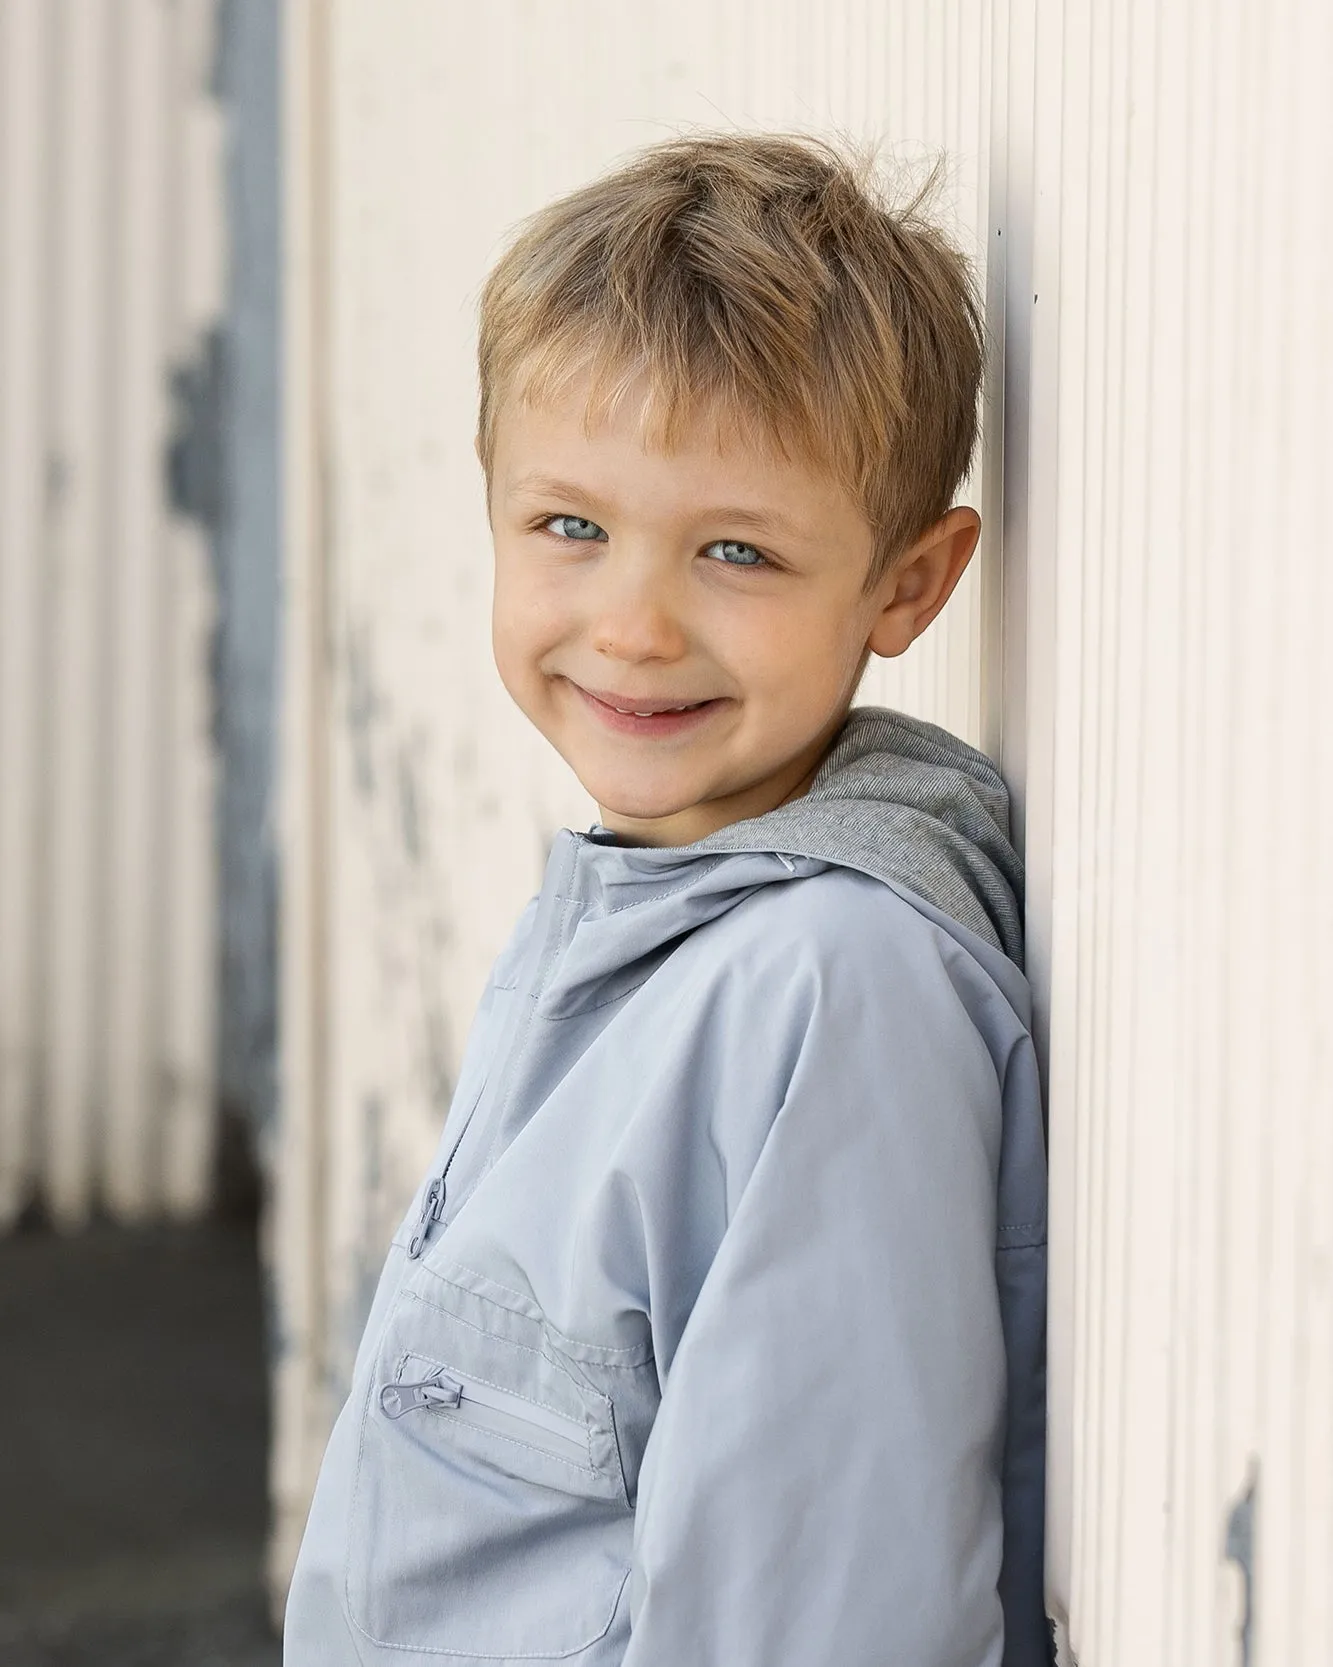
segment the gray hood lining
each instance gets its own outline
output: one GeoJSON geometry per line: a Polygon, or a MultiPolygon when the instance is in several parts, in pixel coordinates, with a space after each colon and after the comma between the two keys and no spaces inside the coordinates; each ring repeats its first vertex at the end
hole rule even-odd
{"type": "Polygon", "coordinates": [[[808,857],[850,867],[908,889],[1001,950],[1021,968],[1023,964],[1023,867],[1010,838],[1010,802],[1005,783],[990,758],[941,727],[884,707],[853,708],[806,794],[763,815],[736,822],[690,845],[671,849],[673,857],[718,852],[765,851],[808,857]]]}

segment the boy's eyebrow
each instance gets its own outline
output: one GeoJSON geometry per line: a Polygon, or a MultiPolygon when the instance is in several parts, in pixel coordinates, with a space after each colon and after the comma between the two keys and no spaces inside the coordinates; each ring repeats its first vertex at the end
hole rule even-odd
{"type": "MultiPolygon", "coordinates": [[[[719,506],[700,511],[696,519],[725,523],[764,534],[771,533],[794,538],[801,536],[801,529],[780,513],[741,506],[719,506]]],[[[531,473],[520,477],[512,483],[512,492],[551,496],[576,501],[603,512],[612,506],[584,486],[540,473],[531,473]]]]}
{"type": "Polygon", "coordinates": [[[724,506],[708,510],[702,518],[743,527],[763,534],[772,533],[789,537],[800,537],[801,529],[779,513],[752,509],[739,506],[724,506]]]}
{"type": "Polygon", "coordinates": [[[542,473],[528,473],[513,482],[511,488],[513,492],[575,500],[592,507],[604,510],[609,506],[594,493],[579,484],[562,480],[542,473]]]}

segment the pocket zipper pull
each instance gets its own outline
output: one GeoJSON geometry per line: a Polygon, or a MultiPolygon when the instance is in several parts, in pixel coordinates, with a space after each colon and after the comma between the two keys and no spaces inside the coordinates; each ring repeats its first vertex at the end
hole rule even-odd
{"type": "Polygon", "coordinates": [[[434,1408],[438,1406],[455,1407],[460,1406],[462,1394],[461,1386],[437,1373],[427,1379],[409,1383],[393,1383],[385,1385],[380,1392],[380,1404],[386,1415],[395,1419],[418,1407],[434,1408]]]}
{"type": "Polygon", "coordinates": [[[436,1177],[431,1181],[424,1198],[416,1229],[409,1242],[408,1254],[411,1259],[418,1259],[424,1248],[431,1224],[440,1220],[443,1212],[445,1197],[445,1185],[442,1177],[436,1177]]]}

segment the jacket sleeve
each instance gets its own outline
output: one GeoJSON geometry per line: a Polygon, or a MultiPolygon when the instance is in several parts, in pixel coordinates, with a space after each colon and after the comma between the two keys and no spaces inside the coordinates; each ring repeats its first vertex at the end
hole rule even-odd
{"type": "Polygon", "coordinates": [[[1000,1667],[1004,1632],[997,1590],[1002,1548],[1000,1476],[1005,1367],[995,1269],[996,1192],[1001,1098],[996,1066],[937,955],[924,969],[901,950],[871,980],[851,974],[822,978],[784,1099],[738,1201],[670,1364],[639,1484],[631,1592],[632,1636],[623,1667],[1000,1667]]]}

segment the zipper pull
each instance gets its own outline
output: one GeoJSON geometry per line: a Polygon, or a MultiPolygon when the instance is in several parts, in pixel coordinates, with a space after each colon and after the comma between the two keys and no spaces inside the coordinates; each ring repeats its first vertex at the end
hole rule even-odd
{"type": "Polygon", "coordinates": [[[395,1419],[418,1407],[434,1408],[438,1406],[455,1407],[460,1406],[462,1393],[461,1386],[444,1377],[438,1371],[429,1378],[412,1383],[392,1383],[382,1387],[379,1398],[382,1409],[390,1417],[395,1419]]]}
{"type": "Polygon", "coordinates": [[[424,1248],[431,1224],[440,1220],[443,1212],[445,1196],[445,1186],[443,1177],[435,1177],[430,1184],[424,1198],[416,1229],[409,1243],[408,1254],[411,1259],[418,1259],[424,1248]]]}

